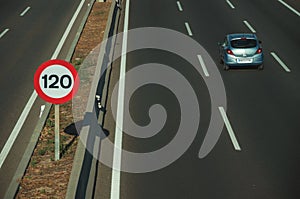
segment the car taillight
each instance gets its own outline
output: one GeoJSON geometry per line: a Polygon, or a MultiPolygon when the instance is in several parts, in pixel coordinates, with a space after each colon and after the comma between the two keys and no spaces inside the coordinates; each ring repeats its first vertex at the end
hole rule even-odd
{"type": "Polygon", "coordinates": [[[226,50],[227,54],[229,54],[234,55],[232,51],[229,49],[226,50]]]}
{"type": "Polygon", "coordinates": [[[258,54],[262,53],[262,49],[261,48],[257,48],[259,49],[256,51],[256,54],[258,54]]]}

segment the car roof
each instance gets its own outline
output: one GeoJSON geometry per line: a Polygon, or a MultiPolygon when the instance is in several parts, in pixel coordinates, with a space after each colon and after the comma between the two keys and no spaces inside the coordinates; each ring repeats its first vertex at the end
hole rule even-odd
{"type": "Polygon", "coordinates": [[[229,41],[242,38],[253,39],[255,39],[256,41],[257,38],[255,34],[251,33],[236,33],[232,34],[228,34],[227,37],[229,40],[229,41]]]}

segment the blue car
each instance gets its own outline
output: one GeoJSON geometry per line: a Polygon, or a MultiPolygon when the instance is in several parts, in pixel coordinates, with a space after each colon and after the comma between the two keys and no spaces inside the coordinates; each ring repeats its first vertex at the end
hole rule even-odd
{"type": "Polygon", "coordinates": [[[256,35],[251,33],[239,33],[237,34],[230,34],[226,35],[224,41],[219,44],[220,61],[223,65],[224,70],[227,70],[232,67],[244,68],[245,67],[256,67],[260,70],[262,70],[264,66],[263,65],[263,53],[261,45],[261,41],[258,40],[256,35]]]}

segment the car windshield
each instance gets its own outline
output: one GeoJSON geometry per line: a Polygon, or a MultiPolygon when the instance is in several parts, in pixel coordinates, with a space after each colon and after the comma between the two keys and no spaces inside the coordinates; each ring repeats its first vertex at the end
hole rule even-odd
{"type": "Polygon", "coordinates": [[[252,48],[256,46],[257,44],[256,40],[254,39],[235,39],[237,40],[232,40],[231,42],[231,46],[234,48],[252,48]]]}

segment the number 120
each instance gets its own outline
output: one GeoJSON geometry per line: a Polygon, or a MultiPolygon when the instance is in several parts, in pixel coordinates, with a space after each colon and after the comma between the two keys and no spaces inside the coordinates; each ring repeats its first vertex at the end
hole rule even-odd
{"type": "Polygon", "coordinates": [[[53,74],[48,76],[46,73],[42,78],[44,81],[44,86],[45,90],[47,88],[57,89],[61,87],[65,89],[66,89],[70,88],[72,84],[72,80],[70,76],[68,75],[63,75],[60,77],[57,75],[53,74]],[[50,84],[48,88],[48,80],[50,84]]]}

